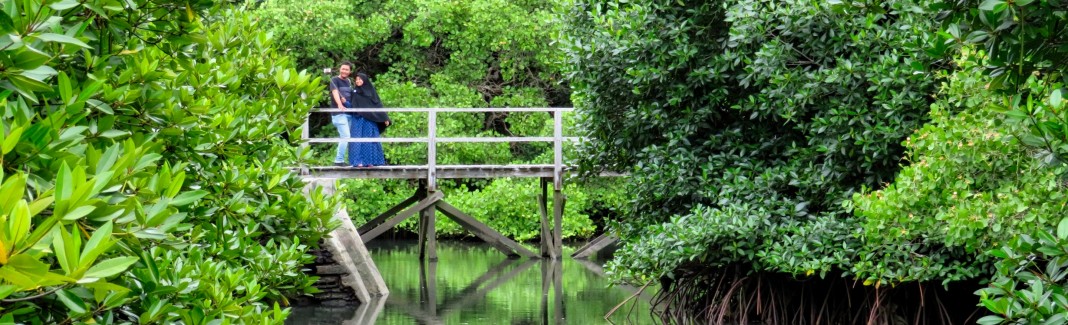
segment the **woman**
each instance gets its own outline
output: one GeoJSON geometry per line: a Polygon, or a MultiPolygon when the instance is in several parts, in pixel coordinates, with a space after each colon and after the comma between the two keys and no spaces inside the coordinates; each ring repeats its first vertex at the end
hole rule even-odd
{"type": "MultiPolygon", "coordinates": [[[[350,135],[355,138],[376,138],[392,123],[386,112],[360,112],[353,115],[350,124],[351,129],[350,135]]],[[[381,144],[377,142],[365,142],[363,143],[353,143],[348,146],[351,167],[366,167],[381,166],[386,164],[381,144]]],[[[382,108],[383,106],[375,88],[366,74],[360,72],[354,79],[354,86],[351,98],[352,108],[382,108]]]]}
{"type": "MultiPolygon", "coordinates": [[[[339,75],[330,79],[330,87],[331,95],[334,106],[338,109],[343,110],[347,107],[352,107],[349,99],[353,89],[352,84],[349,77],[352,69],[352,64],[349,62],[343,62],[339,68],[339,75]]],[[[347,113],[331,113],[332,124],[338,129],[339,137],[343,139],[350,138],[350,134],[352,121],[352,116],[347,113]]],[[[345,142],[339,142],[334,160],[334,166],[347,166],[345,156],[349,149],[349,144],[345,142]]]]}

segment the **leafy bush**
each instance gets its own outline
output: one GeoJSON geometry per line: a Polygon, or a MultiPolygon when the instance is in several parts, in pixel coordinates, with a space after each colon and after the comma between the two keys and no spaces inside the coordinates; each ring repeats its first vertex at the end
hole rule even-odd
{"type": "MultiPolygon", "coordinates": [[[[343,61],[354,61],[358,70],[370,72],[381,92],[391,84],[420,88],[454,107],[483,107],[490,103],[494,105],[521,105],[517,102],[507,103],[509,98],[533,98],[540,102],[563,104],[568,103],[566,87],[559,84],[560,70],[558,46],[551,42],[560,25],[554,22],[553,11],[559,4],[558,0],[545,2],[492,0],[445,2],[430,0],[401,1],[287,0],[267,0],[256,10],[256,14],[279,38],[279,45],[286,48],[300,66],[315,70],[336,66],[343,61]],[[458,87],[470,92],[460,97],[451,97],[458,87]]],[[[405,97],[394,97],[387,106],[410,107],[396,101],[405,101],[405,97]]],[[[419,101],[414,99],[423,106],[431,105],[434,101],[419,101]]]]}
{"type": "Polygon", "coordinates": [[[922,52],[925,33],[934,29],[926,1],[842,2],[818,3],[799,1],[634,2],[576,1],[567,18],[566,54],[584,133],[591,141],[583,150],[585,170],[611,169],[631,172],[634,213],[619,223],[624,245],[610,266],[614,275],[623,279],[669,278],[683,273],[681,261],[694,261],[703,268],[739,263],[757,270],[805,275],[846,269],[861,243],[856,237],[860,222],[841,205],[863,186],[873,188],[893,179],[904,152],[900,142],[924,123],[936,81],[930,67],[934,59],[922,52]]]}
{"type": "Polygon", "coordinates": [[[270,40],[249,17],[237,11],[219,11],[212,1],[175,2],[138,0],[119,3],[111,1],[2,1],[0,20],[0,76],[0,140],[1,144],[0,226],[0,321],[26,323],[206,323],[213,321],[280,323],[289,312],[280,308],[287,296],[309,291],[314,280],[300,270],[311,257],[303,252],[334,227],[328,221],[337,202],[315,191],[304,197],[304,183],[286,168],[302,155],[283,136],[296,133],[312,101],[308,95],[318,91],[318,80],[294,70],[289,60],[272,50],[270,40]]]}
{"type": "MultiPolygon", "coordinates": [[[[1038,193],[1021,193],[1021,197],[1032,199],[1031,204],[1052,208],[1026,212],[1026,216],[1034,220],[1036,229],[1026,228],[1006,244],[995,242],[1000,248],[989,254],[998,259],[997,270],[989,288],[979,291],[984,306],[995,314],[981,319],[980,323],[1064,323],[1067,316],[1063,271],[1063,247],[1068,225],[1062,220],[1057,230],[1058,238],[1053,237],[1053,221],[1063,215],[1064,161],[1068,157],[1067,114],[1064,109],[1064,79],[1068,49],[1063,45],[1068,34],[1065,12],[1068,8],[1068,3],[1061,1],[959,1],[947,3],[946,32],[939,34],[932,52],[944,52],[956,46],[979,46],[986,54],[976,60],[978,65],[985,67],[988,88],[996,95],[995,105],[1005,113],[1007,123],[1018,129],[1013,135],[1023,144],[1029,147],[1048,169],[1038,174],[1053,174],[1043,179],[1049,183],[1037,185],[1046,190],[1038,193]],[[1045,191],[1052,191],[1053,195],[1044,198],[1045,191]]],[[[1024,211],[1018,210],[1016,214],[1006,213],[1000,217],[1014,218],[1024,211]]]]}
{"type": "Polygon", "coordinates": [[[999,249],[992,250],[990,254],[998,259],[996,272],[989,287],[978,291],[982,305],[995,314],[978,319],[978,324],[998,324],[1005,323],[1028,324],[1040,323],[1047,324],[1062,324],[1068,321],[1068,296],[1066,292],[1065,275],[1068,270],[1068,225],[1063,220],[1057,235],[1045,231],[1035,232],[1035,237],[1025,234],[1014,238],[999,249]]]}
{"type": "Polygon", "coordinates": [[[1014,136],[1021,131],[1019,124],[1007,121],[1008,117],[992,109],[995,97],[983,89],[986,80],[977,70],[973,55],[958,60],[963,69],[952,74],[940,95],[942,99],[931,108],[932,122],[907,139],[909,166],[904,168],[890,185],[879,191],[854,195],[856,214],[864,218],[866,243],[852,269],[857,277],[876,283],[896,283],[908,281],[951,281],[974,278],[991,274],[993,263],[985,252],[1003,245],[1017,235],[1051,227],[1065,211],[1066,198],[1058,181],[1059,171],[1048,167],[1035,157],[1035,150],[1022,145],[1014,136]]]}

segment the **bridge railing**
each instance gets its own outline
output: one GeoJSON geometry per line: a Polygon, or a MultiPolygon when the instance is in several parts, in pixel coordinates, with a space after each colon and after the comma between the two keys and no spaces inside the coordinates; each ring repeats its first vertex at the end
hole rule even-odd
{"type": "MultiPolygon", "coordinates": [[[[426,177],[428,185],[432,189],[436,189],[437,174],[439,167],[437,163],[437,143],[490,143],[553,142],[553,155],[552,174],[554,189],[558,191],[562,188],[562,175],[565,167],[563,163],[563,141],[577,141],[579,137],[564,137],[562,114],[575,111],[569,107],[550,107],[548,108],[347,108],[343,110],[334,108],[325,108],[313,109],[310,113],[348,113],[371,112],[404,113],[428,113],[427,130],[427,137],[389,137],[367,138],[311,138],[308,118],[304,124],[302,138],[306,143],[338,143],[342,142],[355,143],[377,142],[390,143],[427,143],[427,154],[426,177]],[[439,137],[437,133],[437,118],[439,113],[456,113],[454,112],[469,113],[508,112],[548,112],[553,114],[553,136],[549,137],[540,136],[528,137],[439,137]]],[[[474,168],[480,165],[469,165],[474,168]]]]}

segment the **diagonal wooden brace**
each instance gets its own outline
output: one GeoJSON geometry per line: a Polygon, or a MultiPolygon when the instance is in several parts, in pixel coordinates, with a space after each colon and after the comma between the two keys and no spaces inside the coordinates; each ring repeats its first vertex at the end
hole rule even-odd
{"type": "Polygon", "coordinates": [[[366,243],[388,230],[392,228],[401,222],[441,200],[444,195],[440,192],[434,192],[433,194],[421,200],[413,206],[408,208],[381,224],[376,226],[367,232],[360,235],[364,243],[366,243]]]}
{"type": "Polygon", "coordinates": [[[509,256],[520,255],[528,257],[537,257],[538,255],[527,249],[518,243],[506,237],[502,234],[482,223],[472,217],[465,214],[460,210],[444,201],[439,201],[436,205],[438,210],[467,230],[481,239],[497,248],[509,256]]]}

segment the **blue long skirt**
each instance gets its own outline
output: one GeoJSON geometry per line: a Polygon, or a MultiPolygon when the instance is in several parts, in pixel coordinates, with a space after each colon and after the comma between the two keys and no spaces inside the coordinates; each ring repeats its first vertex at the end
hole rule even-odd
{"type": "MultiPolygon", "coordinates": [[[[353,142],[348,144],[349,161],[351,166],[356,167],[360,166],[364,167],[377,166],[381,166],[386,164],[382,147],[380,142],[366,143],[357,143],[353,142]]],[[[351,130],[349,135],[353,138],[378,138],[380,135],[377,124],[357,114],[352,114],[353,116],[350,124],[351,130]]]]}

